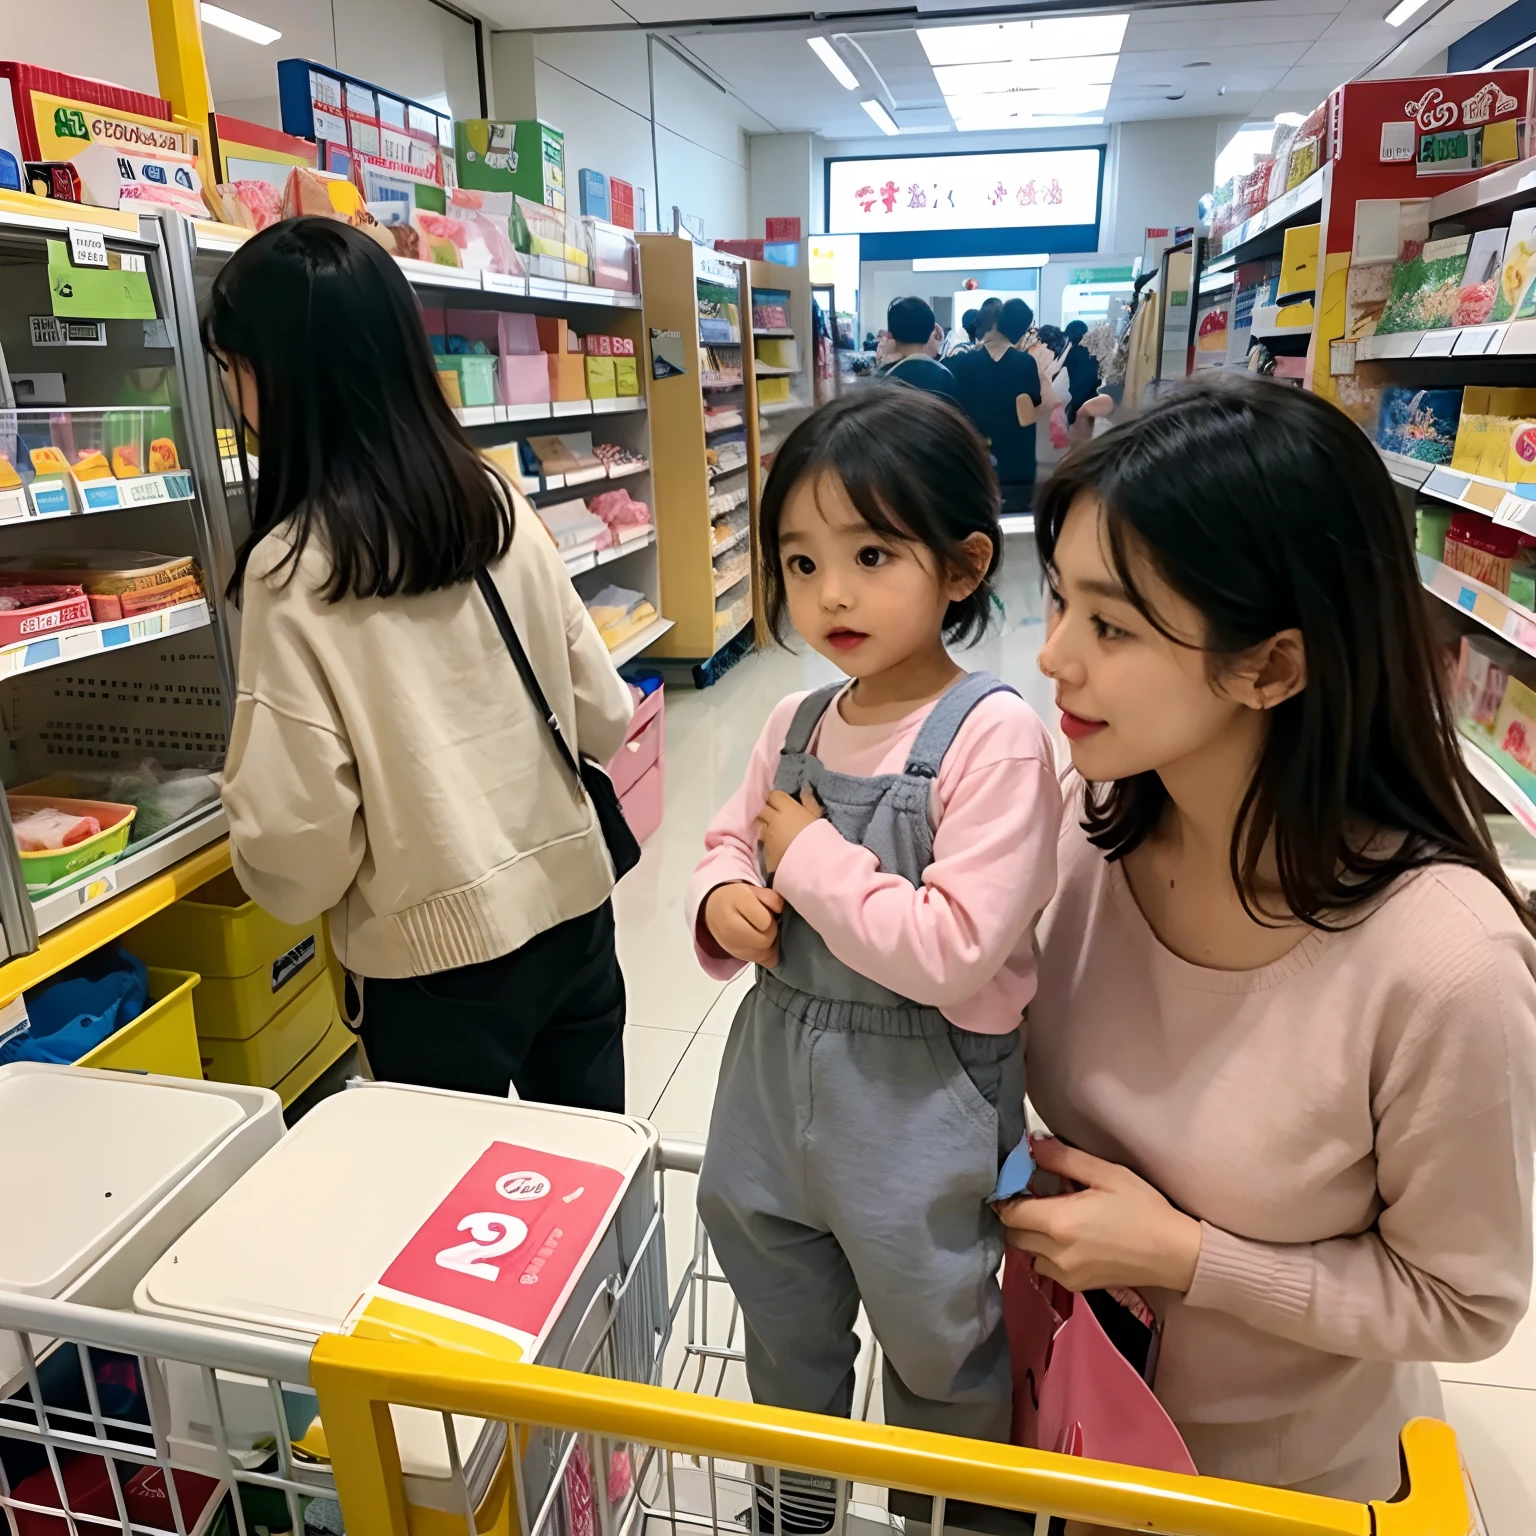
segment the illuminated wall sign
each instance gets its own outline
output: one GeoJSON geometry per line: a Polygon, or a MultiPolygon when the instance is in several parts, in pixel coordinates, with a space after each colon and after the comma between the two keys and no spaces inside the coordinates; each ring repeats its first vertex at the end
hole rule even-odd
{"type": "Polygon", "coordinates": [[[826,165],[826,226],[831,232],[861,234],[865,260],[955,254],[973,255],[1096,249],[1101,198],[1103,148],[1086,148],[967,153],[827,160],[826,165]]]}

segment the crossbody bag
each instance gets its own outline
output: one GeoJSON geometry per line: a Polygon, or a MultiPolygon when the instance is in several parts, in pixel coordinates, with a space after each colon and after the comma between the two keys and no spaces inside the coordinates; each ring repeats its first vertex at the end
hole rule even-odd
{"type": "Polygon", "coordinates": [[[500,593],[488,572],[483,568],[476,573],[476,582],[523,684],[550,733],[557,750],[592,805],[618,880],[635,867],[641,857],[641,848],[625,818],[620,799],[611,779],[600,765],[589,759],[577,759],[537,680],[528,657],[510,619],[500,593]]]}

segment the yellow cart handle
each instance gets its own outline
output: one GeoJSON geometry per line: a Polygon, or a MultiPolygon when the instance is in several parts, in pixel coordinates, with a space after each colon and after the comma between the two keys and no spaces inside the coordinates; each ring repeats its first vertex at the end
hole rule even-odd
{"type": "Polygon", "coordinates": [[[374,1536],[408,1536],[402,1478],[389,1405],[398,1404],[521,1425],[539,1425],[654,1446],[670,1452],[807,1471],[925,1494],[1170,1536],[1469,1536],[1472,1527],[1455,1435],[1447,1424],[1426,1418],[1409,1422],[1401,1436],[1407,1494],[1398,1501],[1361,1504],[1212,1478],[1179,1475],[935,1434],[787,1411],[538,1366],[505,1364],[467,1351],[325,1334],[315,1346],[310,1366],[347,1527],[374,1536]]]}

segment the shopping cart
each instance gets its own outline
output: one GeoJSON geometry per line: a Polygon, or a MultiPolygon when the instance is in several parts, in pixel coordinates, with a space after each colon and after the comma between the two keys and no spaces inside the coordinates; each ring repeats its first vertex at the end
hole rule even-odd
{"type": "MultiPolygon", "coordinates": [[[[1474,1527],[1453,1431],[1437,1421],[1415,1420],[1402,1434],[1406,1494],[1394,1502],[1365,1505],[759,1407],[724,1394],[740,1390],[739,1314],[676,1185],[697,1174],[703,1149],[665,1141],[660,1148],[655,1217],[624,1272],[608,1276],[575,1332],[566,1368],[502,1364],[466,1351],[327,1334],[314,1346],[0,1293],[0,1329],[16,1332],[25,1363],[23,1394],[0,1406],[0,1503],[16,1536],[175,1531],[180,1536],[260,1536],[260,1532],[341,1531],[353,1536],[424,1536],[424,1512],[408,1504],[396,1431],[400,1408],[440,1414],[462,1505],[450,1528],[493,1536],[885,1536],[917,1525],[889,1513],[891,1489],[932,1500],[923,1529],[937,1536],[966,1523],[946,1511],[984,1508],[994,1530],[1046,1533],[1055,1517],[1099,1527],[1186,1536],[1469,1536],[1474,1527]],[[466,1420],[505,1424],[501,1501],[473,1501],[457,1448],[466,1420]],[[206,1396],[208,1434],[193,1444],[164,1401],[165,1362],[196,1366],[206,1396]],[[271,1436],[252,1445],[247,1423],[237,1442],[229,1424],[232,1396],[248,1420],[253,1392],[268,1406],[271,1436]],[[664,1277],[667,1227],[686,1257],[671,1288],[664,1277]],[[19,1487],[6,1465],[29,1458],[40,1467],[19,1487]]],[[[873,1380],[873,1348],[860,1367],[873,1380]]]]}

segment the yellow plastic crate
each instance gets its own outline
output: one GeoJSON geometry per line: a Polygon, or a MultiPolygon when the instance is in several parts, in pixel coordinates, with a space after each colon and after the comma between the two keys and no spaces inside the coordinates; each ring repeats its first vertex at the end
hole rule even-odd
{"type": "Polygon", "coordinates": [[[278,1010],[266,1025],[245,1039],[215,1038],[204,1032],[198,1037],[203,1069],[210,1080],[275,1088],[311,1053],[337,1019],[335,993],[328,973],[320,966],[312,980],[278,1010]]]}
{"type": "Polygon", "coordinates": [[[275,963],[310,937],[322,944],[320,919],[305,925],[286,924],[259,907],[241,888],[233,872],[225,872],[131,931],[125,940],[127,948],[151,965],[179,964],[195,970],[205,978],[240,978],[275,963]]]}
{"type": "Polygon", "coordinates": [[[147,970],[151,1005],[132,1023],[119,1030],[75,1064],[83,1067],[115,1069],[197,1079],[203,1078],[192,995],[200,980],[198,974],[152,967],[147,970]]]}
{"type": "Polygon", "coordinates": [[[330,1027],[320,1041],[275,1087],[284,1108],[289,1106],[356,1043],[357,1037],[347,1027],[338,1013],[330,1027]]]}
{"type": "Polygon", "coordinates": [[[263,966],[241,977],[204,976],[198,1000],[199,1033],[206,1040],[247,1041],[270,1028],[280,1013],[325,972],[325,950],[318,930],[268,966],[263,966]]]}

